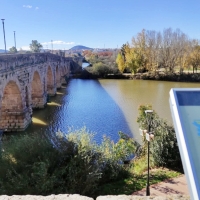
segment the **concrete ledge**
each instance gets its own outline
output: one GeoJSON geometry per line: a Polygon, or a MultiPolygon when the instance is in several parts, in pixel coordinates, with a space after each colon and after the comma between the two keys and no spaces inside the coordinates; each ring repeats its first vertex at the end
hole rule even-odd
{"type": "Polygon", "coordinates": [[[185,195],[175,195],[159,196],[136,196],[132,195],[126,196],[128,195],[121,195],[115,196],[109,195],[111,196],[101,196],[97,197],[97,199],[95,200],[190,200],[190,197],[185,195]]]}
{"type": "MultiPolygon", "coordinates": [[[[17,195],[10,196],[4,195],[0,196],[0,200],[94,200],[94,199],[89,197],[83,196],[76,194],[71,195],[69,194],[61,194],[57,195],[43,196],[25,195],[23,196],[17,195]]],[[[98,200],[190,200],[190,197],[186,195],[176,195],[158,196],[153,196],[145,197],[147,196],[142,196],[128,195],[130,196],[124,195],[119,195],[117,196],[110,195],[106,196],[100,196],[95,199],[98,200]]]]}
{"type": "Polygon", "coordinates": [[[89,197],[83,196],[76,194],[71,195],[67,194],[61,194],[57,195],[43,196],[26,195],[22,196],[18,195],[9,196],[5,195],[0,196],[0,200],[94,200],[94,199],[89,197]]]}

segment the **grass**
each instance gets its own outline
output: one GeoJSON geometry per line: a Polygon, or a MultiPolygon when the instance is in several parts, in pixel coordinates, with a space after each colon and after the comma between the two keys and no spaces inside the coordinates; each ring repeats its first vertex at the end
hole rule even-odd
{"type": "MultiPolygon", "coordinates": [[[[193,68],[191,67],[187,68],[183,68],[183,72],[186,73],[193,73],[193,68]]],[[[173,69],[175,69],[175,72],[180,72],[180,68],[181,67],[177,66],[173,69]]],[[[195,68],[194,73],[197,73],[195,72],[199,73],[199,69],[198,67],[197,72],[195,68]]]]}
{"type": "MultiPolygon", "coordinates": [[[[126,138],[122,132],[119,132],[120,140],[116,143],[105,137],[100,147],[92,140],[93,136],[84,126],[82,129],[74,131],[72,130],[66,135],[58,131],[56,135],[51,141],[47,137],[38,135],[28,135],[17,137],[12,137],[8,139],[4,138],[2,142],[2,149],[0,149],[0,194],[4,194],[11,195],[16,194],[23,195],[27,194],[38,195],[48,195],[52,193],[56,194],[63,193],[77,193],[83,195],[94,197],[101,195],[117,195],[122,194],[129,195],[146,187],[147,177],[147,158],[145,155],[133,161],[129,164],[122,164],[132,155],[136,148],[134,141],[126,138]]],[[[167,179],[179,176],[181,173],[164,168],[158,168],[153,164],[153,160],[150,156],[150,183],[151,185],[167,179]]]]}
{"type": "MultiPolygon", "coordinates": [[[[136,161],[130,168],[130,174],[128,178],[114,182],[106,184],[100,187],[99,194],[100,195],[119,195],[121,194],[130,195],[137,191],[138,191],[146,187],[147,179],[147,166],[145,160],[145,158],[141,158],[136,161]]],[[[177,177],[181,175],[181,173],[176,171],[170,170],[166,168],[153,168],[151,169],[150,170],[150,185],[158,183],[171,178],[177,177]]]]}

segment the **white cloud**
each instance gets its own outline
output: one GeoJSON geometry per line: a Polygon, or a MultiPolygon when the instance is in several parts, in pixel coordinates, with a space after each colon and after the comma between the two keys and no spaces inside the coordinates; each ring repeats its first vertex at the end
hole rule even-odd
{"type": "Polygon", "coordinates": [[[40,8],[38,7],[34,8],[37,10],[40,8]]]}
{"type": "Polygon", "coordinates": [[[30,5],[23,5],[24,8],[29,8],[29,9],[33,7],[30,5]]]}
{"type": "Polygon", "coordinates": [[[30,47],[28,46],[23,46],[19,48],[16,49],[21,50],[19,49],[26,50],[30,50],[30,47]]]}
{"type": "Polygon", "coordinates": [[[54,41],[50,42],[52,41],[48,42],[40,43],[43,45],[53,44],[58,45],[72,45],[76,43],[72,42],[69,42],[61,41],[57,40],[59,41],[54,41]]]}

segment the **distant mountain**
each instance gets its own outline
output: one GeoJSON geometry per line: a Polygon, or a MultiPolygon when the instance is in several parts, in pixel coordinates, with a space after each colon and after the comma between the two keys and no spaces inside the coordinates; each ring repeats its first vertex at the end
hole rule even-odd
{"type": "Polygon", "coordinates": [[[78,45],[76,46],[75,46],[68,50],[91,50],[93,49],[85,46],[79,45],[78,45]]]}
{"type": "MultiPolygon", "coordinates": [[[[4,49],[0,49],[0,53],[5,53],[5,50],[4,49]]],[[[8,51],[7,50],[7,52],[8,52],[8,51]]]]}

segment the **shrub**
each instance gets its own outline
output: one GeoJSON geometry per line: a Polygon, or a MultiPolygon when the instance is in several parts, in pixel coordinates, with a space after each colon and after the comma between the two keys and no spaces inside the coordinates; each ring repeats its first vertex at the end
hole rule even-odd
{"type": "MultiPolygon", "coordinates": [[[[165,167],[181,171],[183,171],[182,164],[178,147],[175,131],[173,127],[168,125],[166,121],[162,119],[161,120],[157,114],[158,113],[153,112],[152,117],[152,122],[151,126],[152,130],[154,133],[154,140],[150,142],[150,149],[154,164],[159,167],[165,167]]],[[[145,110],[153,109],[151,108],[153,107],[146,105],[148,106],[140,106],[139,111],[139,116],[137,120],[137,123],[138,121],[140,127],[145,130],[145,129],[148,130],[148,125],[145,114],[145,110]]],[[[145,138],[146,137],[143,137],[143,141],[142,150],[139,155],[143,155],[146,154],[147,150],[147,142],[145,138]]]]}
{"type": "Polygon", "coordinates": [[[93,196],[98,189],[98,187],[102,184],[116,180],[127,175],[128,169],[123,166],[123,161],[128,158],[134,153],[134,143],[132,139],[127,137],[121,133],[119,134],[122,136],[118,143],[113,143],[109,138],[104,138],[102,144],[98,145],[94,142],[93,138],[94,134],[89,132],[85,127],[76,131],[71,130],[67,135],[59,132],[54,136],[48,137],[36,135],[14,136],[8,139],[4,138],[1,146],[0,163],[0,195],[4,194],[11,195],[15,194],[22,195],[28,194],[37,195],[43,195],[65,193],[77,193],[83,195],[93,196]]]}
{"type": "Polygon", "coordinates": [[[53,184],[55,177],[51,175],[53,170],[57,164],[57,161],[59,157],[59,154],[45,138],[46,137],[40,137],[36,135],[26,135],[24,136],[12,137],[8,139],[4,139],[2,143],[0,162],[0,194],[5,194],[9,195],[16,194],[36,194],[40,193],[43,194],[50,193],[51,190],[53,190],[53,184]]]}
{"type": "Polygon", "coordinates": [[[109,54],[107,55],[109,56],[98,56],[96,55],[94,60],[94,55],[89,57],[87,60],[90,64],[91,62],[92,68],[91,66],[83,69],[87,70],[90,74],[91,75],[84,78],[95,78],[100,77],[107,78],[105,77],[109,74],[118,74],[120,73],[118,69],[118,67],[115,61],[116,59],[116,54],[114,53],[113,55],[109,54]]]}
{"type": "Polygon", "coordinates": [[[93,73],[98,76],[103,77],[104,77],[111,72],[110,68],[106,65],[100,62],[96,63],[93,65],[93,73]]]}

